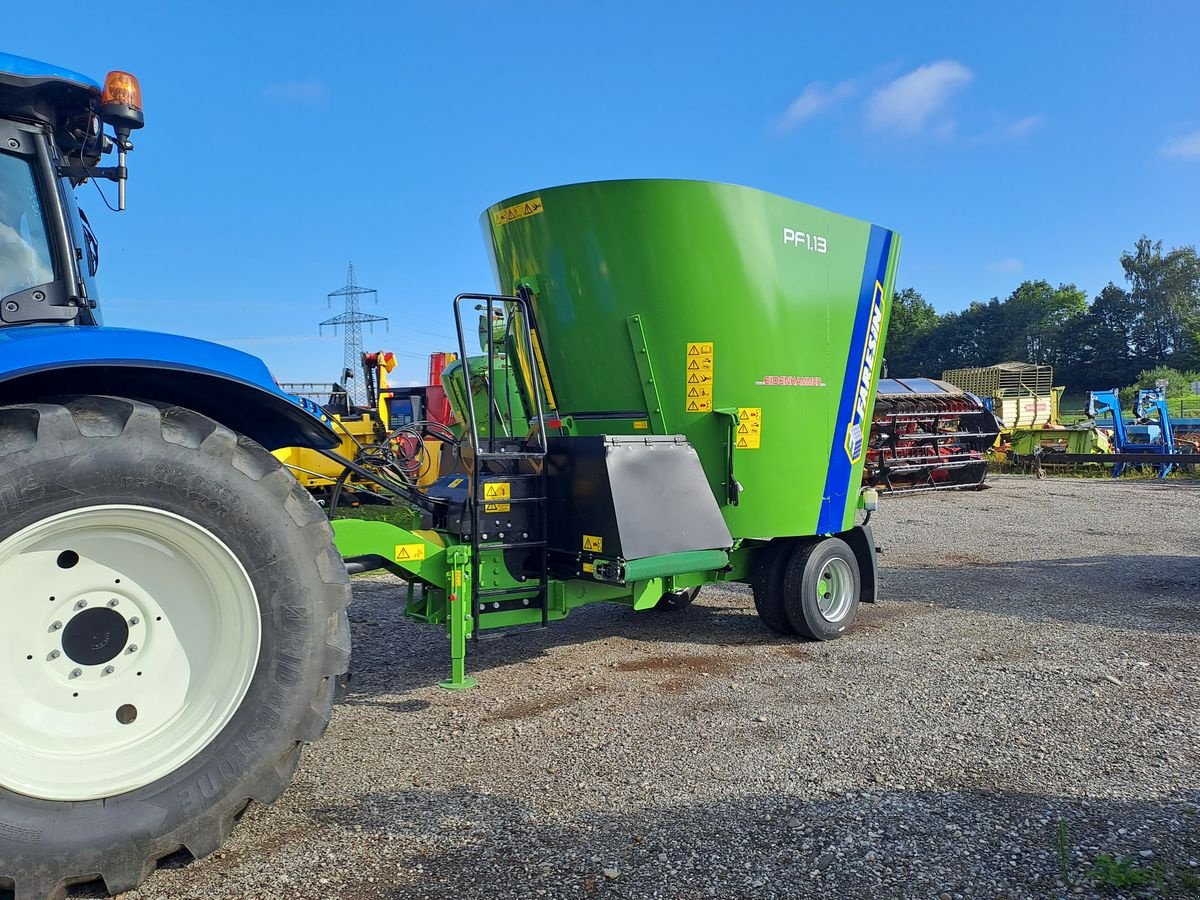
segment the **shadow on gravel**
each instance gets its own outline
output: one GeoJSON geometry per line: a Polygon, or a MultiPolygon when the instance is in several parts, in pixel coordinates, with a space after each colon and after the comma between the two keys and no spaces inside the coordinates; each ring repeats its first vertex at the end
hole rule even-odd
{"type": "Polygon", "coordinates": [[[651,791],[643,811],[615,813],[594,808],[570,815],[519,806],[504,798],[465,792],[410,791],[367,794],[349,805],[314,810],[311,815],[322,825],[374,833],[401,867],[403,885],[351,884],[354,896],[366,898],[622,897],[651,898],[935,897],[941,894],[996,897],[1051,897],[1104,895],[1087,873],[1097,855],[1132,856],[1133,864],[1161,879],[1164,896],[1196,896],[1200,889],[1200,831],[1197,827],[1198,791],[1156,800],[1116,801],[950,790],[869,792],[822,800],[760,794],[728,802],[655,808],[651,791]]]}
{"type": "Polygon", "coordinates": [[[945,566],[882,569],[881,594],[891,600],[918,601],[944,607],[974,609],[1031,620],[1059,620],[1106,627],[1168,633],[1200,631],[1200,557],[1171,555],[1126,555],[978,564],[965,554],[949,555],[945,566]]]}
{"type": "MultiPolygon", "coordinates": [[[[468,672],[475,674],[547,655],[553,648],[596,641],[623,640],[665,645],[659,656],[671,656],[670,643],[727,647],[776,645],[789,654],[803,654],[807,645],[777,636],[762,626],[753,610],[749,590],[745,590],[745,609],[705,605],[703,594],[689,609],[635,612],[621,605],[600,603],[577,609],[568,618],[543,629],[536,628],[499,635],[486,635],[477,643],[468,643],[468,672]]],[[[414,700],[389,701],[378,695],[394,695],[430,687],[449,672],[448,644],[442,629],[413,623],[402,618],[402,590],[385,581],[364,585],[355,583],[355,601],[350,610],[353,646],[352,677],[341,702],[348,705],[369,705],[404,712],[417,710],[414,700]]],[[[720,588],[726,598],[735,589],[720,588]]]]}

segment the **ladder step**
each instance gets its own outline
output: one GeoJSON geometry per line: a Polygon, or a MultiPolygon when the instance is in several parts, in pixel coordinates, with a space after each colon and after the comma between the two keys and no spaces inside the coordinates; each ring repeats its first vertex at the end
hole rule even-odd
{"type": "Polygon", "coordinates": [[[489,598],[504,598],[518,600],[539,598],[542,592],[539,586],[535,584],[529,587],[484,589],[476,592],[475,596],[480,599],[489,598]]]}

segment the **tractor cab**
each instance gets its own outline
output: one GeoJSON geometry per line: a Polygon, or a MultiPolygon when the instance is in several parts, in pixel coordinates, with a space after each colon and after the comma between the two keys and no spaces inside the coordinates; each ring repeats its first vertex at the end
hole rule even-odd
{"type": "Polygon", "coordinates": [[[73,190],[89,179],[110,180],[118,184],[117,210],[125,207],[126,153],[131,149],[130,132],[143,125],[140,88],[135,77],[124,72],[110,72],[103,86],[80,73],[14,55],[0,53],[0,325],[43,323],[90,325],[100,324],[94,278],[99,264],[98,244],[85,215],[77,208],[73,190]],[[117,166],[99,167],[101,158],[116,151],[117,166]]]}

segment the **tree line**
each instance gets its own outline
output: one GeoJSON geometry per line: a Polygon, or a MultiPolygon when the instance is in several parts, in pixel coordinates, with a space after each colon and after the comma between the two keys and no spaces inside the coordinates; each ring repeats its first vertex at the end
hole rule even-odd
{"type": "MultiPolygon", "coordinates": [[[[937,378],[946,369],[989,365],[1014,360],[1054,366],[1056,384],[1065,385],[1070,392],[1126,386],[1147,381],[1153,386],[1152,370],[1163,367],[1186,373],[1200,368],[1200,257],[1193,245],[1164,250],[1162,242],[1143,237],[1120,257],[1126,284],[1107,283],[1089,303],[1086,293],[1071,282],[1054,286],[1043,280],[1026,280],[1007,297],[973,302],[963,311],[938,314],[915,288],[906,288],[895,293],[886,347],[889,376],[901,378],[920,375],[937,378]]],[[[1171,394],[1191,389],[1173,377],[1171,394]]]]}

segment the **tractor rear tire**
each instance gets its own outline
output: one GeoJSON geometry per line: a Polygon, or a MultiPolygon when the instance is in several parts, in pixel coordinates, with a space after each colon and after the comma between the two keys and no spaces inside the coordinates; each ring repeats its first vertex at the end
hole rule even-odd
{"type": "Polygon", "coordinates": [[[775,538],[764,548],[759,550],[755,560],[751,584],[756,612],[763,623],[769,630],[784,636],[795,636],[795,631],[787,616],[784,604],[784,577],[789,559],[797,545],[795,541],[787,538],[775,538]]]}
{"type": "Polygon", "coordinates": [[[111,894],[133,889],[153,872],[158,860],[182,848],[198,859],[218,849],[249,802],[271,803],[289,786],[304,743],[319,739],[328,723],[337,683],[349,659],[349,580],[321,508],[262,446],[189,409],[104,396],[81,396],[0,407],[0,596],[6,623],[0,634],[0,705],[6,716],[0,735],[0,887],[14,890],[16,900],[60,898],[69,884],[101,878],[111,894]]]}
{"type": "Polygon", "coordinates": [[[809,640],[830,640],[841,636],[854,623],[862,593],[859,563],[851,547],[839,538],[828,537],[811,543],[799,544],[788,560],[784,576],[783,601],[788,620],[797,634],[809,640]]]}

